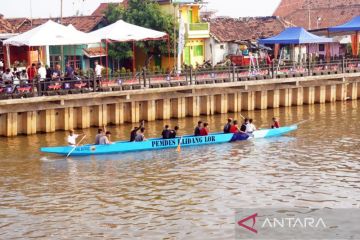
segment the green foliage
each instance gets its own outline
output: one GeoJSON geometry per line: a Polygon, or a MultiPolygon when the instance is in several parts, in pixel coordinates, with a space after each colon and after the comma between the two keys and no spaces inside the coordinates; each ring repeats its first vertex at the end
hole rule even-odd
{"type": "MultiPolygon", "coordinates": [[[[173,51],[174,37],[174,28],[175,20],[174,16],[165,13],[161,11],[159,4],[151,0],[129,0],[126,10],[122,5],[114,4],[110,4],[108,8],[105,12],[105,15],[110,23],[113,23],[120,19],[132,24],[168,33],[170,37],[170,51],[173,51]]],[[[117,60],[128,59],[132,57],[132,43],[114,43],[109,45],[109,56],[117,60]]],[[[153,41],[137,42],[136,46],[143,48],[147,54],[168,54],[168,50],[167,41],[153,41]]],[[[177,25],[175,25],[176,29],[177,25]]]]}

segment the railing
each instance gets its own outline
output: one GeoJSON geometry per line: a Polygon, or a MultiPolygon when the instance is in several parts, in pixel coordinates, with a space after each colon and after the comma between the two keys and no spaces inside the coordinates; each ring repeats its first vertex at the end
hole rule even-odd
{"type": "Polygon", "coordinates": [[[189,26],[189,30],[192,31],[209,31],[209,23],[190,23],[189,26]]]}
{"type": "Polygon", "coordinates": [[[29,81],[25,80],[16,83],[0,81],[0,99],[11,99],[32,97],[74,94],[83,94],[91,92],[97,92],[118,91],[157,88],[220,83],[230,82],[260,80],[326,75],[360,72],[360,59],[342,59],[332,61],[328,63],[317,62],[311,63],[300,63],[289,62],[280,64],[274,63],[270,65],[264,64],[260,64],[256,66],[232,66],[201,68],[194,69],[190,67],[185,68],[180,74],[172,73],[152,73],[148,71],[144,71],[133,74],[121,74],[120,76],[109,78],[83,77],[79,77],[72,79],[66,79],[53,80],[49,79],[29,81]]]}

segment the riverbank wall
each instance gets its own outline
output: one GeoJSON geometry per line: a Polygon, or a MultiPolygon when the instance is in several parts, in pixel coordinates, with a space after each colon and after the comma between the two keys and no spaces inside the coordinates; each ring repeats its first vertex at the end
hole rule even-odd
{"type": "Polygon", "coordinates": [[[23,134],[28,135],[44,132],[54,132],[58,130],[81,129],[113,124],[133,123],[142,120],[150,121],[174,118],[195,117],[202,115],[208,115],[273,108],[296,106],[307,104],[319,104],[329,102],[352,100],[360,98],[360,73],[346,73],[340,74],[289,78],[242,81],[219,83],[211,83],[195,85],[155,88],[141,88],[143,89],[65,95],[47,96],[18,99],[0,100],[0,136],[11,137],[23,134]]]}

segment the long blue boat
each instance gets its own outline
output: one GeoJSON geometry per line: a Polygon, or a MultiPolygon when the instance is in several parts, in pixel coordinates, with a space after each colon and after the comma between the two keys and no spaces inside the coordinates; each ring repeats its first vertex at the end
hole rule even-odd
{"type": "Polygon", "coordinates": [[[284,135],[285,134],[294,131],[298,128],[297,124],[273,129],[264,129],[258,130],[249,135],[240,133],[230,133],[226,134],[222,133],[214,133],[207,136],[195,136],[191,135],[171,139],[153,138],[146,141],[140,142],[119,141],[108,145],[89,145],[77,146],[74,150],[72,146],[46,147],[40,148],[41,152],[62,155],[68,155],[71,151],[71,156],[85,156],[90,155],[111,154],[136,151],[153,150],[171,148],[177,148],[181,140],[181,147],[195,146],[199,145],[216,144],[251,139],[266,138],[284,135]]]}

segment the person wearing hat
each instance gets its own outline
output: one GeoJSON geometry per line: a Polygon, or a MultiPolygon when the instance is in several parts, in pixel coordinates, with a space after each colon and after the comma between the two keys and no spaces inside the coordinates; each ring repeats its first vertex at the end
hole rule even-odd
{"type": "Polygon", "coordinates": [[[232,118],[228,118],[228,122],[225,124],[223,129],[224,133],[230,133],[231,126],[232,124],[231,125],[232,121],[232,118]]]}

